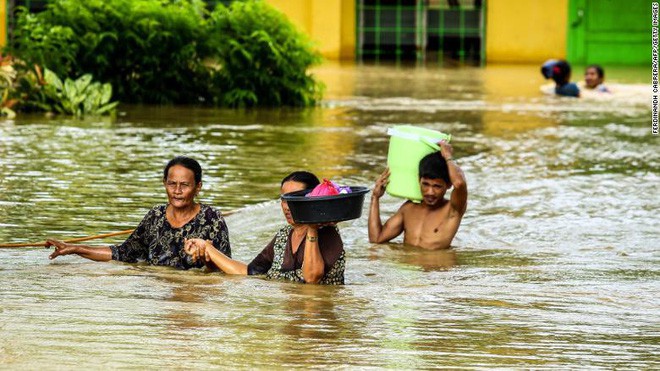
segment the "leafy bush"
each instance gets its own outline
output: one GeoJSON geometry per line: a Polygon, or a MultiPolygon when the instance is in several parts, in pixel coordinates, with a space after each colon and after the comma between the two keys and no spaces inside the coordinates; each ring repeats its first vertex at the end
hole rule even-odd
{"type": "Polygon", "coordinates": [[[28,66],[37,65],[51,69],[57,76],[70,77],[91,74],[100,81],[111,83],[119,101],[135,103],[205,103],[225,106],[284,105],[304,106],[314,104],[320,97],[321,87],[307,72],[307,68],[320,61],[319,55],[313,51],[307,38],[296,30],[284,16],[260,0],[235,2],[228,8],[220,4],[209,15],[201,0],[56,0],[49,4],[47,10],[39,14],[19,13],[9,52],[25,61],[28,66]]]}
{"type": "Polygon", "coordinates": [[[108,83],[103,84],[96,82],[92,82],[92,74],[87,74],[82,76],[76,80],[66,78],[63,83],[58,76],[47,68],[44,72],[44,77],[46,84],[44,88],[47,96],[54,102],[53,107],[55,111],[79,117],[86,115],[101,115],[113,112],[118,102],[110,102],[112,95],[112,86],[108,83]]]}
{"type": "Polygon", "coordinates": [[[163,103],[189,103],[197,101],[199,96],[208,93],[209,70],[203,66],[200,43],[205,44],[205,25],[200,13],[201,8],[198,2],[145,0],[61,0],[52,2],[44,12],[37,14],[19,13],[13,46],[13,53],[30,63],[51,68],[58,76],[73,76],[91,72],[98,80],[112,83],[119,99],[128,102],[163,103]]]}
{"type": "Polygon", "coordinates": [[[40,111],[66,114],[81,117],[87,115],[100,115],[113,114],[118,102],[110,102],[112,95],[112,86],[108,83],[102,84],[98,82],[93,82],[91,74],[86,74],[75,80],[67,78],[63,82],[55,73],[47,69],[42,72],[40,67],[27,68],[19,63],[18,71],[14,76],[16,80],[11,82],[13,87],[11,103],[16,105],[23,111],[40,111]]]}
{"type": "Polygon", "coordinates": [[[287,20],[285,16],[262,1],[233,2],[229,8],[219,5],[211,15],[209,23],[211,39],[209,42],[221,67],[215,75],[215,86],[220,88],[221,93],[216,96],[216,103],[225,106],[279,106],[283,105],[298,106],[314,105],[321,96],[321,86],[307,73],[308,67],[321,62],[321,56],[312,51],[312,45],[307,36],[301,33],[287,20]]]}
{"type": "Polygon", "coordinates": [[[28,13],[27,8],[19,7],[16,24],[13,34],[12,44],[9,48],[9,53],[20,57],[22,61],[27,61],[29,65],[50,66],[60,75],[68,75],[79,68],[76,64],[78,51],[81,45],[75,42],[75,35],[73,29],[65,25],[57,25],[47,18],[50,14],[44,13],[37,15],[28,13]]]}

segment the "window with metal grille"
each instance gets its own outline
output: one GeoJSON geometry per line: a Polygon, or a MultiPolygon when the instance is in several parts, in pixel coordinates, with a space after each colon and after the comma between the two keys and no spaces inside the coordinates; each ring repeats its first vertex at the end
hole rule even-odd
{"type": "Polygon", "coordinates": [[[410,59],[443,61],[449,59],[467,63],[481,63],[484,56],[483,50],[484,18],[482,0],[357,0],[357,55],[359,60],[377,60],[384,59],[403,60],[410,59]]]}

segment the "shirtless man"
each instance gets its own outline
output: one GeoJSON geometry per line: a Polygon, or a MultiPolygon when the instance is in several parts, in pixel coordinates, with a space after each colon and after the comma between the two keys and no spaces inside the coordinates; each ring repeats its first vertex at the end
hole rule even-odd
{"type": "Polygon", "coordinates": [[[444,249],[449,248],[466,210],[468,194],[466,181],[463,172],[455,163],[452,156],[453,152],[451,145],[444,141],[439,142],[442,151],[429,154],[421,160],[419,166],[420,186],[423,198],[421,203],[405,202],[394,215],[389,218],[383,226],[381,222],[379,200],[383,196],[390,173],[388,168],[383,172],[377,180],[372,194],[368,226],[370,243],[385,243],[404,232],[404,244],[416,246],[428,249],[444,249]],[[453,186],[453,190],[449,200],[444,199],[445,193],[453,186]]]}

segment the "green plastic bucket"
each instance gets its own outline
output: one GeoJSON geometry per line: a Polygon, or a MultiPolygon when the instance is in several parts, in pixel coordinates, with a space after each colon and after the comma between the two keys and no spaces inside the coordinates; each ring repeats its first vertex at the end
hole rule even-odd
{"type": "Polygon", "coordinates": [[[422,195],[420,190],[418,170],[421,159],[429,154],[441,150],[436,143],[442,140],[450,141],[451,135],[428,129],[405,125],[400,126],[396,126],[388,130],[388,134],[390,138],[387,162],[391,172],[386,190],[391,196],[409,199],[413,201],[418,202],[422,200],[422,195]]]}

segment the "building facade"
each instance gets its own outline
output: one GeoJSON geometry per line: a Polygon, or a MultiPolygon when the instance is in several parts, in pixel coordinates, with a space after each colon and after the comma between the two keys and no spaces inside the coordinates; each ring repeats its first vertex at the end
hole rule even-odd
{"type": "MultiPolygon", "coordinates": [[[[651,0],[373,0],[264,0],[288,16],[290,20],[315,41],[319,51],[328,59],[453,61],[481,65],[485,63],[538,63],[550,58],[564,58],[575,64],[588,64],[592,63],[632,65],[647,64],[651,53],[651,0]]],[[[8,30],[11,26],[11,11],[18,5],[28,6],[36,11],[43,8],[49,0],[0,0],[0,41],[6,43],[8,30]]],[[[228,3],[232,0],[207,1],[211,7],[217,2],[228,3]]]]}

